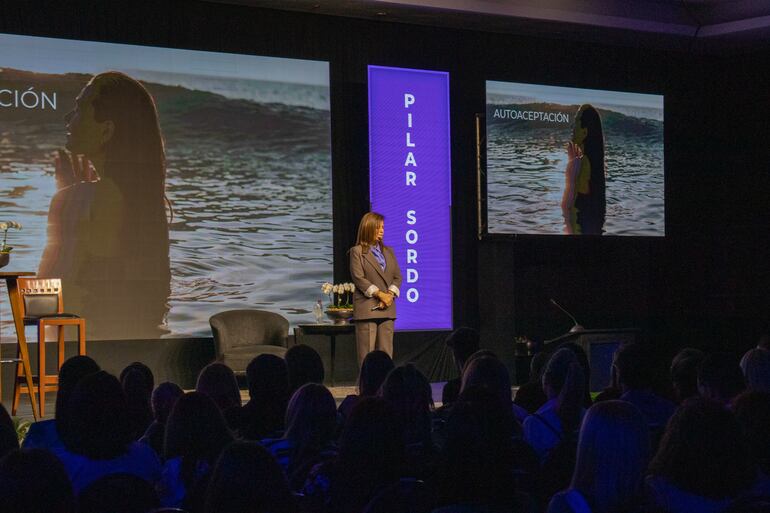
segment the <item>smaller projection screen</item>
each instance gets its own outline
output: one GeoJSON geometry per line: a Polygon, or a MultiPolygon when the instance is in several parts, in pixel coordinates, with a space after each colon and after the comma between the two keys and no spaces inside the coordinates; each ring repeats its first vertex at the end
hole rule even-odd
{"type": "Polygon", "coordinates": [[[536,234],[664,236],[664,98],[657,95],[490,81],[486,81],[487,196],[487,232],[501,234],[536,234]]]}

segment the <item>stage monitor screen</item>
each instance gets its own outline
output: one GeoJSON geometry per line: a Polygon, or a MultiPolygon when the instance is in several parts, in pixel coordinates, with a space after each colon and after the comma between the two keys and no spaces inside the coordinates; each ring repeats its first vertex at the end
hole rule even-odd
{"type": "Polygon", "coordinates": [[[661,95],[644,94],[492,81],[486,81],[486,221],[487,233],[508,234],[539,234],[665,236],[664,193],[664,101],[661,95]]]}
{"type": "MultiPolygon", "coordinates": [[[[209,317],[221,311],[244,308],[267,310],[283,315],[293,324],[313,322],[312,307],[320,295],[319,286],[333,276],[329,72],[326,62],[0,34],[0,221],[21,222],[22,230],[9,229],[7,244],[13,248],[8,269],[34,272],[42,277],[63,279],[64,310],[86,318],[89,339],[155,339],[168,336],[210,337],[209,317]]],[[[13,337],[10,309],[4,308],[2,335],[13,337]]]]}

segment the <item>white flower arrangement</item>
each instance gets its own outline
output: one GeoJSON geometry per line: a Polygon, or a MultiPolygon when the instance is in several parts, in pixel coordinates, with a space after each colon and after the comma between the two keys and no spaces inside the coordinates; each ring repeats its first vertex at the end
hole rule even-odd
{"type": "Polygon", "coordinates": [[[329,309],[352,309],[352,297],[355,290],[355,285],[352,283],[333,284],[326,282],[321,285],[321,292],[324,294],[329,296],[330,301],[329,309]]]}
{"type": "Polygon", "coordinates": [[[9,253],[14,248],[7,245],[7,240],[8,230],[11,229],[21,230],[23,226],[19,223],[14,221],[5,221],[0,223],[0,231],[4,231],[2,246],[0,246],[0,253],[9,253]]]}

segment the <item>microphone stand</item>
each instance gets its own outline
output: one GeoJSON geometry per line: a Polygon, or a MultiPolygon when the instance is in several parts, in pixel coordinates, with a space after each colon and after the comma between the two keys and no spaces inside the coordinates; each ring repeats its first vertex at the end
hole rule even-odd
{"type": "Polygon", "coordinates": [[[580,325],[572,314],[571,314],[557,302],[552,298],[550,298],[550,302],[565,314],[573,321],[573,325],[568,332],[573,333],[583,331],[585,328],[581,325],[580,325]]]}

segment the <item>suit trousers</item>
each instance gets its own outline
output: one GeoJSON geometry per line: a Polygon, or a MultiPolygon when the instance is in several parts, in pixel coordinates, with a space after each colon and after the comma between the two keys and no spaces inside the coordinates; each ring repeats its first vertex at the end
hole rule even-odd
{"type": "Polygon", "coordinates": [[[359,363],[359,368],[368,353],[375,350],[382,350],[392,357],[393,353],[394,319],[373,319],[371,320],[361,320],[355,321],[356,344],[359,363]]]}

